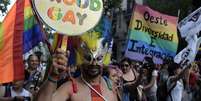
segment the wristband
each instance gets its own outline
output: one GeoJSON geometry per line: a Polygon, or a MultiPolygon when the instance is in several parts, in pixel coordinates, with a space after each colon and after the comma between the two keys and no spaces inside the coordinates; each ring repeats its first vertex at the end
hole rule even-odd
{"type": "Polygon", "coordinates": [[[48,81],[52,82],[53,83],[57,83],[58,80],[53,79],[51,76],[48,76],[48,81]]]}

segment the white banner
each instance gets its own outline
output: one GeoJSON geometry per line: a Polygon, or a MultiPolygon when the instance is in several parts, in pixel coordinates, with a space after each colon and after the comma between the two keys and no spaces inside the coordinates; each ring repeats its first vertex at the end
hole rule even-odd
{"type": "Polygon", "coordinates": [[[201,36],[199,39],[198,36],[200,35],[196,34],[189,34],[186,38],[185,40],[189,43],[188,44],[186,48],[185,48],[181,51],[175,56],[174,61],[175,62],[179,64],[181,64],[182,68],[184,65],[184,67],[193,62],[194,61],[200,45],[201,41],[201,36]]]}
{"type": "Polygon", "coordinates": [[[201,7],[195,11],[185,18],[179,23],[178,28],[180,32],[182,37],[185,37],[189,34],[195,34],[200,32],[201,28],[201,15],[200,17],[201,13],[201,7]]]}

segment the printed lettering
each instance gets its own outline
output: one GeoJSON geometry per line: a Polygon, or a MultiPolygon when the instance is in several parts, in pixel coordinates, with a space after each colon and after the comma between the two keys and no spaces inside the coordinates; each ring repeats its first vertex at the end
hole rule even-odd
{"type": "Polygon", "coordinates": [[[142,25],[142,21],[138,20],[136,20],[137,26],[136,25],[135,30],[141,30],[142,25]]]}
{"type": "Polygon", "coordinates": [[[135,52],[136,51],[135,48],[135,43],[138,42],[134,40],[130,40],[129,43],[131,43],[131,47],[128,47],[128,51],[132,51],[135,52]]]}
{"type": "Polygon", "coordinates": [[[67,12],[63,18],[62,21],[65,22],[69,21],[70,22],[73,24],[75,24],[75,17],[73,11],[72,12],[71,10],[67,12]]]}
{"type": "Polygon", "coordinates": [[[150,22],[151,23],[160,24],[161,25],[168,26],[167,21],[167,19],[163,19],[162,16],[158,17],[157,17],[150,15],[150,13],[146,11],[145,10],[144,17],[145,20],[150,22]]]}
{"type": "Polygon", "coordinates": [[[147,55],[151,55],[150,56],[162,59],[166,59],[171,60],[173,59],[173,56],[167,53],[164,53],[162,50],[160,51],[154,49],[156,48],[150,45],[148,45],[148,47],[144,45],[142,45],[140,46],[138,41],[134,40],[130,40],[130,44],[131,43],[129,47],[128,46],[128,51],[140,53],[139,54],[147,55]]]}
{"type": "Polygon", "coordinates": [[[57,21],[61,19],[62,17],[61,9],[56,7],[51,7],[50,9],[49,7],[47,14],[49,18],[55,21],[57,21]]]}
{"type": "Polygon", "coordinates": [[[83,25],[84,20],[87,16],[87,14],[80,15],[82,14],[78,13],[77,12],[77,16],[79,20],[79,25],[83,25]]]}
{"type": "Polygon", "coordinates": [[[165,40],[172,41],[174,36],[173,34],[165,33],[167,32],[156,31],[146,26],[143,26],[142,21],[138,20],[134,20],[136,21],[136,25],[134,29],[137,30],[150,34],[153,38],[159,38],[165,40]]]}
{"type": "Polygon", "coordinates": [[[63,0],[64,4],[69,5],[73,5],[74,2],[75,4],[75,0],[63,0]]]}

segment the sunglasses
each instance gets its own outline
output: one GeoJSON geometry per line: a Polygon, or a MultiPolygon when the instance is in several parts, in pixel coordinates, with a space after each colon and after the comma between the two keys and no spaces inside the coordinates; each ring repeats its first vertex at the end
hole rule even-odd
{"type": "Polygon", "coordinates": [[[129,67],[129,65],[127,64],[122,64],[121,67],[129,67]]]}

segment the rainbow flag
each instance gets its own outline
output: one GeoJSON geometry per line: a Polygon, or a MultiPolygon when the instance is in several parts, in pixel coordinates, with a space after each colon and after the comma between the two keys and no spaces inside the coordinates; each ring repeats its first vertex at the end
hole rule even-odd
{"type": "Polygon", "coordinates": [[[25,1],[24,10],[24,25],[23,40],[23,53],[25,53],[29,51],[34,47],[38,45],[39,42],[44,41],[45,37],[42,31],[41,32],[41,27],[38,23],[34,15],[33,16],[32,8],[30,2],[30,0],[23,0],[25,1]]]}
{"type": "Polygon", "coordinates": [[[177,24],[178,18],[176,17],[167,15],[153,10],[147,6],[140,5],[136,5],[131,20],[129,28],[129,36],[128,43],[126,51],[125,56],[134,60],[143,61],[143,60],[145,56],[149,56],[154,58],[155,63],[159,64],[163,63],[163,60],[168,59],[172,59],[176,55],[178,44],[177,28],[177,24]]]}
{"type": "Polygon", "coordinates": [[[43,37],[41,30],[34,17],[33,14],[30,2],[29,0],[17,0],[14,5],[8,13],[8,14],[5,18],[2,24],[0,24],[0,60],[1,58],[0,65],[0,83],[6,83],[11,82],[14,80],[19,80],[24,78],[24,72],[23,57],[23,53],[27,52],[41,41],[42,41],[43,37]]]}

